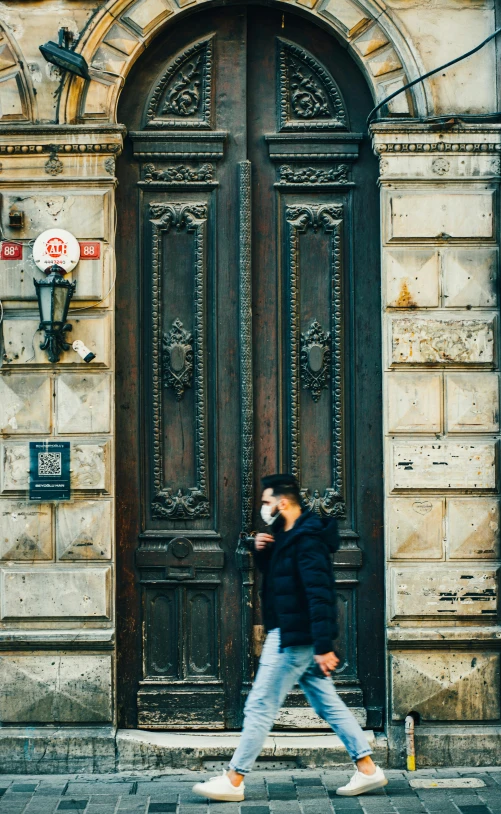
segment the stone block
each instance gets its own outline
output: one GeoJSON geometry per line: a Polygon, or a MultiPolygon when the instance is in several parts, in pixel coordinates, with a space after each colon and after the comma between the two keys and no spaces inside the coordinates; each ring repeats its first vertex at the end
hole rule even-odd
{"type": "Polygon", "coordinates": [[[395,559],[441,559],[443,555],[444,523],[444,500],[435,498],[430,499],[422,498],[392,498],[387,501],[388,532],[390,556],[395,559]]]}
{"type": "Polygon", "coordinates": [[[402,65],[395,50],[390,46],[389,46],[383,50],[378,51],[372,58],[368,59],[367,63],[373,76],[378,77],[397,70],[401,69],[402,65]]]}
{"type": "Polygon", "coordinates": [[[103,71],[110,74],[123,75],[125,65],[129,61],[126,55],[119,53],[114,49],[102,44],[94,55],[92,61],[92,68],[99,71],[103,71]]]}
{"type": "Polygon", "coordinates": [[[72,773],[111,773],[116,771],[115,750],[115,730],[113,726],[98,726],[94,725],[87,727],[81,725],[77,727],[65,726],[16,726],[0,727],[0,771],[5,774],[28,775],[58,775],[72,773]]]}
{"type": "Polygon", "coordinates": [[[42,567],[32,570],[20,567],[0,569],[1,598],[0,605],[0,617],[2,621],[53,620],[110,620],[110,591],[111,569],[97,567],[73,568],[59,567],[42,567]]]}
{"type": "Polygon", "coordinates": [[[84,93],[83,112],[83,117],[96,118],[103,118],[107,116],[111,106],[115,88],[114,82],[106,81],[100,78],[99,81],[94,80],[87,83],[86,89],[84,93]]]}
{"type": "Polygon", "coordinates": [[[403,720],[410,711],[418,712],[422,721],[482,721],[495,720],[500,717],[500,670],[498,653],[473,651],[425,651],[415,652],[394,653],[391,657],[392,720],[403,720]]]}
{"type": "Polygon", "coordinates": [[[111,558],[112,542],[112,505],[110,501],[104,500],[79,500],[72,503],[60,503],[56,509],[56,546],[58,559],[63,561],[80,560],[107,560],[111,558]]]}
{"type": "Polygon", "coordinates": [[[14,121],[24,120],[28,118],[26,107],[24,103],[24,94],[19,73],[18,74],[0,78],[0,121],[7,123],[14,121]]]}
{"type": "Polygon", "coordinates": [[[53,556],[52,551],[52,509],[50,504],[30,504],[25,501],[0,500],[0,560],[51,560],[53,556]]]}
{"type": "Polygon", "coordinates": [[[459,308],[466,307],[495,307],[497,303],[497,271],[499,263],[498,249],[491,248],[473,248],[469,249],[452,249],[446,250],[442,253],[444,306],[449,307],[459,308]]]}
{"type": "Polygon", "coordinates": [[[104,42],[121,53],[131,56],[137,47],[141,45],[140,41],[137,36],[123,26],[115,22],[104,38],[104,42]]]}
{"type": "Polygon", "coordinates": [[[51,432],[52,404],[52,381],[48,375],[30,373],[29,375],[19,374],[0,376],[0,430],[4,435],[23,434],[45,434],[51,432]]]}
{"type": "Polygon", "coordinates": [[[416,318],[410,316],[391,319],[391,332],[392,364],[455,365],[481,364],[492,366],[494,359],[494,327],[492,318],[469,320],[459,319],[447,320],[416,318]]]}
{"type": "Polygon", "coordinates": [[[373,25],[354,40],[354,46],[360,55],[364,57],[376,51],[388,43],[387,37],[383,30],[377,25],[373,25]]]}
{"type": "Polygon", "coordinates": [[[474,497],[476,498],[447,498],[448,552],[448,559],[498,559],[500,555],[500,541],[499,537],[500,519],[499,499],[493,498],[474,497]]]}
{"type": "Polygon", "coordinates": [[[447,432],[484,432],[495,433],[499,431],[499,377],[497,373],[479,372],[470,372],[466,373],[450,373],[446,375],[446,404],[447,432]]]}
{"type": "MultiPolygon", "coordinates": [[[[418,771],[429,772],[430,777],[436,776],[436,768],[447,767],[450,776],[452,767],[468,767],[464,772],[472,773],[480,768],[483,774],[485,767],[498,767],[501,763],[501,726],[492,723],[484,725],[457,723],[439,724],[435,723],[422,724],[415,728],[415,739],[418,771]]],[[[405,735],[403,722],[389,724],[387,728],[390,761],[391,768],[406,769],[405,735]]],[[[439,803],[438,808],[433,810],[434,814],[443,810],[443,814],[450,814],[450,808],[446,809],[439,803]]],[[[481,810],[478,814],[486,814],[481,810]]]]}
{"type": "Polygon", "coordinates": [[[414,308],[439,307],[439,256],[437,251],[416,249],[399,249],[393,248],[383,250],[383,271],[386,282],[386,292],[387,306],[397,308],[414,308]]]}
{"type": "Polygon", "coordinates": [[[79,443],[75,442],[72,446],[72,470],[71,483],[72,489],[104,491],[109,489],[109,477],[110,455],[109,442],[89,443],[79,443]]]}
{"type": "Polygon", "coordinates": [[[396,443],[392,445],[391,462],[391,484],[393,490],[407,489],[426,490],[431,489],[446,490],[450,489],[467,490],[494,490],[496,486],[496,447],[495,442],[476,444],[437,443],[415,444],[396,443]]]}
{"type": "Polygon", "coordinates": [[[15,68],[17,64],[16,58],[10,46],[4,37],[0,33],[0,71],[6,71],[4,70],[15,68]]]}
{"type": "MultiPolygon", "coordinates": [[[[19,260],[6,260],[1,262],[2,273],[0,281],[0,299],[5,300],[29,300],[36,301],[36,293],[32,278],[41,278],[41,273],[34,263],[31,249],[26,242],[23,247],[23,258],[19,260]]],[[[106,292],[104,284],[109,288],[109,280],[110,250],[102,243],[101,248],[101,257],[97,259],[82,259],[74,271],[65,276],[70,282],[77,281],[77,286],[72,300],[100,300],[106,292]]]]}
{"type": "MultiPolygon", "coordinates": [[[[397,78],[392,78],[388,81],[379,81],[376,88],[377,98],[378,103],[392,94],[402,90],[405,83],[404,78],[401,76],[397,78]]],[[[388,104],[388,109],[393,114],[404,114],[410,112],[409,103],[409,98],[407,93],[401,92],[393,99],[388,104]]]]}
{"type": "MultiPolygon", "coordinates": [[[[71,470],[71,488],[76,490],[89,491],[109,491],[109,476],[110,454],[109,441],[97,441],[93,443],[72,441],[70,462],[71,470]]],[[[26,491],[29,487],[29,448],[28,443],[24,442],[5,441],[2,446],[1,473],[1,483],[2,493],[7,493],[18,491],[26,491]]]]}
{"type": "Polygon", "coordinates": [[[3,724],[24,723],[95,723],[111,721],[112,713],[111,703],[112,693],[112,666],[110,654],[93,655],[89,654],[51,653],[16,654],[0,654],[0,678],[2,689],[0,696],[0,720],[3,724]]]}
{"type": "MultiPolygon", "coordinates": [[[[30,364],[47,366],[48,362],[47,352],[40,349],[40,344],[43,339],[43,333],[38,331],[39,321],[38,311],[28,315],[24,314],[17,316],[15,312],[8,311],[2,324],[4,341],[3,361],[5,366],[12,366],[30,364]]],[[[66,335],[69,343],[79,338],[97,356],[92,362],[92,367],[110,367],[110,339],[111,315],[107,312],[73,315],[70,310],[69,321],[74,328],[66,335]]],[[[88,366],[71,347],[60,355],[59,365],[72,365],[89,370],[88,366]]]]}
{"type": "Polygon", "coordinates": [[[353,36],[370,22],[370,18],[366,16],[360,7],[350,0],[323,0],[318,9],[319,14],[332,22],[345,34],[349,36],[353,36]]]}
{"type": "Polygon", "coordinates": [[[483,190],[465,191],[451,190],[445,193],[437,189],[424,192],[413,190],[387,193],[387,230],[386,235],[388,241],[431,240],[444,238],[485,240],[494,238],[494,190],[483,190]]]}
{"type": "MultiPolygon", "coordinates": [[[[212,733],[206,734],[194,732],[184,733],[124,729],[117,731],[116,745],[117,749],[117,769],[121,772],[137,772],[182,769],[200,771],[206,769],[209,762],[228,762],[241,739],[238,733],[230,732],[221,733],[215,738],[212,733]]],[[[266,740],[261,753],[262,758],[271,758],[275,761],[286,760],[294,761],[295,768],[305,768],[338,766],[349,767],[346,752],[339,738],[332,733],[297,737],[272,733],[266,740]]],[[[387,759],[387,744],[385,735],[368,730],[365,735],[379,765],[385,766],[387,759]]]]}
{"type": "Polygon", "coordinates": [[[499,157],[490,155],[487,151],[483,153],[448,152],[438,156],[433,152],[415,152],[416,146],[412,145],[413,149],[409,152],[385,153],[380,165],[381,175],[383,182],[394,180],[402,181],[434,178],[448,180],[478,180],[482,178],[490,182],[494,176],[498,176],[500,169],[499,157]]]}
{"type": "Polygon", "coordinates": [[[406,432],[419,433],[440,433],[442,429],[442,373],[409,373],[395,372],[386,376],[388,415],[388,433],[406,432]]]}
{"type": "Polygon", "coordinates": [[[58,377],[56,391],[56,424],[57,432],[62,434],[75,432],[84,433],[106,433],[110,431],[111,388],[112,382],[110,375],[101,373],[86,373],[65,373],[58,377]]]}
{"type": "Polygon", "coordinates": [[[52,191],[46,190],[36,193],[21,189],[2,192],[0,222],[4,239],[34,239],[44,230],[58,227],[68,230],[78,239],[87,239],[92,240],[109,239],[110,194],[108,190],[75,191],[57,188],[52,191]],[[9,212],[12,206],[24,213],[24,225],[22,229],[12,229],[9,225],[9,212]]]}
{"type": "Polygon", "coordinates": [[[391,568],[391,614],[393,619],[413,617],[468,617],[495,618],[497,611],[497,569],[490,567],[482,569],[463,565],[460,570],[458,567],[418,566],[401,566],[391,568]]]}
{"type": "Polygon", "coordinates": [[[15,491],[26,491],[29,487],[29,445],[25,442],[14,443],[4,442],[2,445],[1,476],[1,485],[2,493],[7,493],[15,491]]]}
{"type": "Polygon", "coordinates": [[[142,36],[145,36],[164,19],[165,19],[173,13],[173,9],[166,0],[139,0],[126,10],[126,12],[122,17],[122,21],[127,24],[134,30],[142,36]]]}

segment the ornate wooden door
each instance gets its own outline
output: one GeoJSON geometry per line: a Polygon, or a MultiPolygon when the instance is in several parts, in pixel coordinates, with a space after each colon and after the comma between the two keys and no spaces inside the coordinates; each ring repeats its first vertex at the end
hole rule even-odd
{"type": "MultiPolygon", "coordinates": [[[[258,527],[259,476],[276,471],[292,471],[300,480],[305,501],[323,515],[339,517],[343,542],[335,563],[339,588],[341,666],[336,675],[339,692],[374,726],[382,726],[384,688],[382,570],[382,483],[377,175],[363,120],[373,104],[359,71],[334,40],[302,18],[255,6],[235,6],[192,15],[150,46],[127,81],[118,118],[130,129],[119,168],[118,223],[117,435],[119,724],[152,728],[234,728],[240,725],[242,706],[254,672],[253,629],[260,624],[252,561],[239,537],[258,527]]],[[[310,726],[299,692],[291,694],[282,722],[310,726]]]]}

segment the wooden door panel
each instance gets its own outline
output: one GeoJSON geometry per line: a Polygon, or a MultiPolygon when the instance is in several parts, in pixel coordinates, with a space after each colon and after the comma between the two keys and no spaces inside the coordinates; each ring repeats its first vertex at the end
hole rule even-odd
{"type": "Polygon", "coordinates": [[[218,646],[219,638],[217,591],[214,589],[186,588],[186,672],[189,677],[202,679],[209,678],[217,679],[219,675],[219,650],[218,646]]]}
{"type": "Polygon", "coordinates": [[[287,451],[286,455],[287,467],[299,480],[305,502],[324,516],[346,517],[344,474],[345,431],[343,418],[345,365],[343,343],[344,328],[343,287],[343,250],[344,206],[339,200],[330,202],[323,199],[311,198],[297,202],[284,201],[285,233],[284,243],[286,311],[287,315],[285,343],[287,364],[285,385],[286,399],[287,451]]]}
{"type": "Polygon", "coordinates": [[[145,660],[143,669],[145,679],[151,679],[162,677],[168,677],[174,679],[180,679],[180,644],[177,633],[179,628],[179,599],[177,590],[164,586],[159,588],[153,587],[144,591],[144,604],[143,608],[144,630],[143,635],[145,660]]]}
{"type": "Polygon", "coordinates": [[[208,316],[207,293],[209,272],[207,243],[210,203],[199,198],[191,201],[176,196],[162,202],[157,194],[152,201],[145,202],[146,233],[145,250],[145,269],[151,268],[151,305],[152,319],[151,348],[145,353],[152,373],[149,381],[151,397],[151,435],[148,446],[152,451],[151,471],[152,476],[151,517],[175,523],[210,517],[208,442],[210,411],[215,409],[208,392],[207,325],[208,316]]]}

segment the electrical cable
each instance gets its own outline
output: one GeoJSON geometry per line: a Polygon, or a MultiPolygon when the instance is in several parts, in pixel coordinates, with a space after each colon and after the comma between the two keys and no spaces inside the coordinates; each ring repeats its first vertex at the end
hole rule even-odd
{"type": "Polygon", "coordinates": [[[411,81],[388,96],[379,103],[370,113],[367,119],[367,127],[371,124],[374,116],[381,108],[398,95],[440,71],[444,70],[476,53],[497,36],[501,32],[501,28],[498,28],[477,46],[464,54],[436,68],[431,70],[411,81]]]}

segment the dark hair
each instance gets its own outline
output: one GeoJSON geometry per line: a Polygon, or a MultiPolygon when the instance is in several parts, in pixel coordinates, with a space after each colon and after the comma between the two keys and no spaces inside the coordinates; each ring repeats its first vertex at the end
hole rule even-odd
{"type": "Polygon", "coordinates": [[[262,478],[262,486],[263,490],[271,488],[274,496],[281,497],[285,497],[294,503],[301,506],[301,496],[299,486],[295,477],[289,474],[279,474],[269,475],[262,478]]]}

